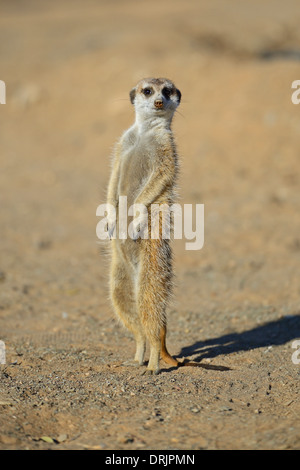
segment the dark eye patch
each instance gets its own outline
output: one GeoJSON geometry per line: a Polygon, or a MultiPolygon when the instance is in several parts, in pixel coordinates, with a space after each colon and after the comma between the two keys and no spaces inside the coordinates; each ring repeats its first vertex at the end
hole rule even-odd
{"type": "Polygon", "coordinates": [[[172,96],[173,91],[172,89],[165,87],[164,87],[162,91],[163,96],[167,99],[170,99],[171,94],[172,96]]]}

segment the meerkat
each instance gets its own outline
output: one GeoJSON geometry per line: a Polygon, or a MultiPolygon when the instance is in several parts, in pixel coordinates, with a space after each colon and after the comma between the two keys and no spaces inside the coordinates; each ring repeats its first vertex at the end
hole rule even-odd
{"type": "Polygon", "coordinates": [[[111,242],[110,295],[115,312],[125,327],[133,333],[136,343],[135,364],[143,366],[147,340],[150,346],[150,355],[146,374],[158,374],[160,357],[167,363],[177,367],[182,365],[207,366],[189,362],[179,362],[170,355],[166,346],[166,332],[167,325],[166,310],[172,293],[173,281],[173,269],[171,243],[170,239],[164,239],[160,229],[158,238],[142,238],[142,227],[136,226],[132,237],[121,239],[118,235],[118,203],[121,196],[127,196],[128,206],[141,204],[148,209],[148,228],[151,224],[150,206],[154,204],[163,204],[172,205],[175,200],[179,167],[177,153],[171,126],[174,114],[181,101],[181,94],[172,81],[164,78],[148,78],[140,81],[130,92],[130,100],[135,109],[135,122],[122,136],[116,145],[107,195],[107,207],[114,207],[111,214],[108,208],[107,228],[111,242]]]}
{"type": "MultiPolygon", "coordinates": [[[[178,169],[178,158],[171,126],[173,117],[181,99],[181,94],[172,81],[164,78],[150,78],[141,80],[130,92],[130,100],[135,109],[135,122],[122,136],[116,146],[111,175],[108,187],[107,202],[115,208],[117,213],[119,196],[127,196],[128,206],[134,204],[143,204],[149,211],[151,204],[172,204],[174,200],[178,169]]],[[[150,375],[159,373],[159,357],[174,365],[178,365],[177,361],[171,357],[166,348],[166,309],[170,299],[173,282],[172,255],[170,240],[160,237],[156,239],[142,239],[137,231],[136,236],[120,240],[118,236],[111,238],[110,296],[115,312],[121,321],[134,335],[136,342],[135,362],[139,365],[143,365],[147,339],[150,345],[150,355],[147,371],[150,375]]],[[[114,231],[118,232],[117,221],[108,214],[108,229],[110,237],[114,231]]]]}

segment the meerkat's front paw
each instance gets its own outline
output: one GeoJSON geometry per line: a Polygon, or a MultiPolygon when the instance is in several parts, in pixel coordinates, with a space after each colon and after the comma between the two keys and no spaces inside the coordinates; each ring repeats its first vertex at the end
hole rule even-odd
{"type": "Polygon", "coordinates": [[[136,240],[140,239],[148,238],[148,227],[147,222],[142,222],[135,223],[133,220],[132,226],[130,230],[130,235],[133,241],[138,241],[136,240]]]}
{"type": "Polygon", "coordinates": [[[133,228],[131,236],[132,240],[136,242],[141,236],[141,229],[140,224],[136,224],[138,225],[134,225],[133,228]]]}

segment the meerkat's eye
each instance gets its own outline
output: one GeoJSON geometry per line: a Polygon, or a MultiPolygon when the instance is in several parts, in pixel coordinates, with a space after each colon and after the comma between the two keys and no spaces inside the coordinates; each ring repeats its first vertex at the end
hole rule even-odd
{"type": "Polygon", "coordinates": [[[163,88],[162,93],[165,97],[165,98],[169,99],[172,93],[172,90],[169,88],[163,88]]]}
{"type": "Polygon", "coordinates": [[[147,87],[148,88],[144,88],[142,91],[145,96],[148,96],[152,94],[152,89],[147,87]]]}

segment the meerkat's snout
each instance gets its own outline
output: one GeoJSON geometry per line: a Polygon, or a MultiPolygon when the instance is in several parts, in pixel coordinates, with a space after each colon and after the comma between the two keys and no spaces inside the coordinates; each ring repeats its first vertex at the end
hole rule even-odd
{"type": "Polygon", "coordinates": [[[163,101],[160,99],[156,99],[154,103],[154,106],[158,109],[162,109],[163,107],[163,101]]]}

